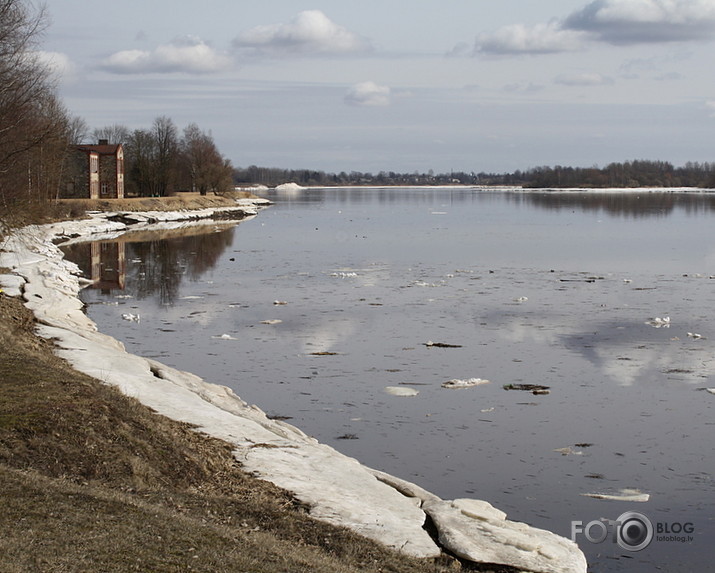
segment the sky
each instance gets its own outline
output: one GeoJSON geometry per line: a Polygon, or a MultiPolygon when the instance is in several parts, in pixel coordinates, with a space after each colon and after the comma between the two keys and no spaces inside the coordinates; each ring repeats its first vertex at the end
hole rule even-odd
{"type": "Polygon", "coordinates": [[[120,123],[130,129],[147,129],[158,116],[170,117],[181,131],[191,122],[212,134],[220,151],[238,167],[253,165],[329,171],[509,172],[547,165],[592,166],[637,159],[666,160],[678,166],[690,161],[714,161],[715,109],[715,0],[409,0],[314,1],[290,0],[206,0],[186,3],[173,0],[129,0],[88,3],[84,0],[46,0],[50,20],[41,42],[42,55],[57,72],[60,95],[72,115],[82,117],[92,129],[120,123]]]}

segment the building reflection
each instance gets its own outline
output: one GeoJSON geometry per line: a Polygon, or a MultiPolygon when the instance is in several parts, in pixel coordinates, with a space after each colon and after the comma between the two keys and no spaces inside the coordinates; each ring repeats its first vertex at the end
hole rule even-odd
{"type": "Polygon", "coordinates": [[[66,258],[78,265],[85,278],[92,280],[88,288],[99,290],[108,296],[114,291],[127,291],[141,299],[157,295],[161,305],[172,304],[178,295],[180,285],[183,279],[195,281],[216,265],[220,257],[233,242],[234,223],[178,230],[167,230],[160,232],[133,232],[114,240],[77,243],[62,247],[66,258]]]}

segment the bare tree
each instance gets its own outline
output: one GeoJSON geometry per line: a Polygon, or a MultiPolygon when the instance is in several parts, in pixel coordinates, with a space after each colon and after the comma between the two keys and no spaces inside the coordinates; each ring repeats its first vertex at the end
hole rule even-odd
{"type": "Polygon", "coordinates": [[[156,152],[154,164],[155,164],[156,180],[156,191],[158,196],[165,196],[173,187],[176,176],[176,167],[177,153],[179,145],[177,128],[171,119],[165,116],[162,116],[155,119],[152,128],[152,134],[155,140],[156,152]]]}
{"type": "Polygon", "coordinates": [[[39,203],[55,196],[66,154],[66,139],[68,132],[68,114],[56,96],[51,71],[39,61],[35,50],[46,21],[44,8],[35,9],[30,0],[0,0],[0,201],[6,213],[26,213],[35,211],[23,208],[29,203],[39,203]]]}
{"type": "Polygon", "coordinates": [[[93,130],[92,135],[95,142],[102,140],[106,140],[111,144],[122,144],[126,143],[130,136],[130,131],[126,126],[118,124],[114,124],[93,130]]]}
{"type": "Polygon", "coordinates": [[[201,130],[197,124],[193,123],[185,128],[181,144],[181,152],[182,162],[189,174],[191,189],[197,191],[202,195],[206,195],[208,191],[217,192],[224,192],[231,187],[233,169],[229,161],[224,159],[219,152],[211,135],[201,130]]]}

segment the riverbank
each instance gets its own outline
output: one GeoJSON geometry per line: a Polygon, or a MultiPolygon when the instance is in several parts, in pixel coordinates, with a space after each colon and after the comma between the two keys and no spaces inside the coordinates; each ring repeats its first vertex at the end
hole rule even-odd
{"type": "Polygon", "coordinates": [[[516,564],[522,568],[537,571],[585,571],[585,561],[575,545],[549,533],[505,520],[505,516],[487,504],[473,500],[443,501],[413,485],[371,470],[319,443],[291,426],[270,420],[259,409],[247,405],[225,388],[212,385],[189,374],[176,371],[156,362],[127,354],[119,343],[100,334],[77,305],[78,281],[71,267],[57,256],[52,242],[78,237],[87,232],[118,233],[122,224],[111,216],[79,224],[66,223],[52,228],[28,229],[14,236],[12,245],[5,245],[12,256],[3,255],[4,263],[20,281],[7,290],[21,293],[41,323],[39,330],[43,337],[56,340],[61,354],[80,370],[120,389],[169,418],[193,424],[203,431],[230,443],[233,457],[246,469],[293,492],[310,507],[311,514],[325,521],[341,524],[403,552],[428,558],[441,555],[436,539],[450,550],[472,560],[516,564]],[[422,527],[428,514],[438,533],[433,540],[422,527]],[[470,552],[480,544],[479,551],[470,552]]]}

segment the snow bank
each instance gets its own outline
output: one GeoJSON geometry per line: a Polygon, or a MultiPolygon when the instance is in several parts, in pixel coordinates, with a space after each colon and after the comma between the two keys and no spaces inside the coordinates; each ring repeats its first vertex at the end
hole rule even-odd
{"type": "MultiPolygon", "coordinates": [[[[259,408],[247,404],[227,387],[211,384],[192,374],[174,369],[158,362],[127,353],[120,342],[99,332],[95,324],[84,314],[78,295],[83,285],[76,266],[64,260],[56,242],[125,231],[127,222],[112,221],[97,213],[89,220],[23,228],[7,239],[0,253],[0,267],[11,269],[11,274],[0,275],[0,285],[8,295],[23,296],[41,324],[37,333],[56,342],[59,354],[77,369],[117,388],[167,417],[196,425],[198,430],[233,444],[234,454],[246,470],[290,491],[310,506],[313,517],[350,528],[399,551],[422,558],[439,556],[443,547],[466,559],[504,564],[540,572],[585,573],[586,559],[575,543],[543,530],[507,520],[505,515],[485,502],[474,500],[444,501],[418,486],[371,469],[308,436],[294,426],[268,418],[259,408]],[[428,514],[439,532],[439,539],[434,541],[423,527],[428,514]]],[[[133,220],[145,219],[157,225],[161,219],[175,223],[181,218],[171,214],[137,215],[133,220]]],[[[256,209],[255,203],[244,208],[256,209]]]]}

